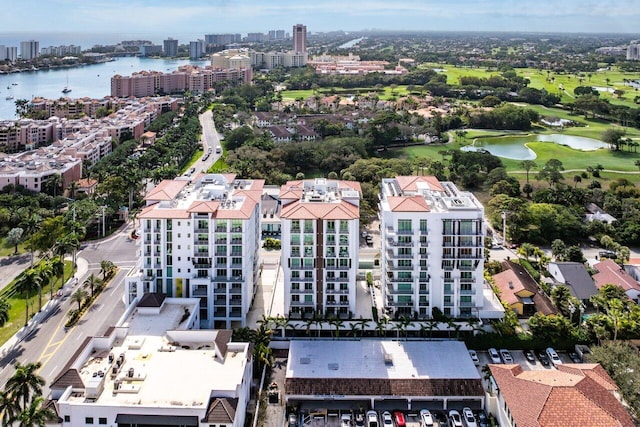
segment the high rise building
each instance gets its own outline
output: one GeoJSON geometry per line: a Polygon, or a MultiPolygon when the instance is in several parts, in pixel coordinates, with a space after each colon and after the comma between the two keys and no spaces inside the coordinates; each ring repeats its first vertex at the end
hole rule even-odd
{"type": "Polygon", "coordinates": [[[232,328],[246,326],[246,316],[255,293],[259,269],[260,203],[264,181],[256,180],[236,180],[234,175],[208,174],[197,177],[192,181],[185,178],[162,182],[146,195],[147,206],[138,216],[142,228],[140,241],[141,253],[139,264],[126,278],[125,300],[128,305],[145,293],[156,292],[172,297],[185,298],[195,297],[200,298],[200,327],[205,328],[232,328]]]}
{"type": "Polygon", "coordinates": [[[350,181],[342,181],[320,178],[313,180],[291,181],[281,187],[279,198],[282,205],[281,214],[282,245],[281,264],[283,269],[284,287],[284,315],[296,318],[317,314],[322,315],[346,317],[356,312],[356,279],[359,257],[359,206],[361,195],[360,183],[350,181]]]}
{"type": "Polygon", "coordinates": [[[37,58],[39,54],[40,49],[39,48],[39,42],[34,40],[27,41],[21,41],[21,52],[20,52],[22,60],[31,60],[37,58]]]}
{"type": "Polygon", "coordinates": [[[449,317],[481,317],[484,300],[483,294],[484,240],[485,231],[483,206],[472,193],[459,191],[452,182],[441,182],[433,176],[400,176],[382,180],[380,200],[382,255],[382,290],[385,307],[394,316],[430,318],[436,308],[449,317]]]}
{"type": "Polygon", "coordinates": [[[305,25],[299,24],[293,25],[293,51],[297,53],[306,53],[307,29],[305,25]]]}
{"type": "Polygon", "coordinates": [[[205,45],[204,40],[200,39],[199,40],[190,42],[189,47],[190,59],[199,59],[204,53],[204,47],[205,45]]]}
{"type": "Polygon", "coordinates": [[[17,50],[18,50],[16,46],[10,46],[6,47],[6,59],[12,62],[13,62],[17,61],[18,55],[17,50]]]}
{"type": "Polygon", "coordinates": [[[626,59],[629,60],[640,60],[640,44],[634,43],[628,45],[627,50],[626,59]]]}
{"type": "Polygon", "coordinates": [[[5,45],[0,45],[0,61],[3,61],[7,59],[7,49],[5,45]]]}
{"type": "Polygon", "coordinates": [[[176,40],[172,38],[168,38],[168,39],[163,41],[163,50],[164,56],[171,57],[177,57],[178,55],[178,40],[176,40]]]}

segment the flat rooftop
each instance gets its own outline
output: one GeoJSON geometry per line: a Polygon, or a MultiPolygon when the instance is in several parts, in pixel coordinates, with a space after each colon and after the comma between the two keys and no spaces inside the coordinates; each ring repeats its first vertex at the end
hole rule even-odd
{"type": "Polygon", "coordinates": [[[392,341],[370,340],[353,341],[291,340],[290,346],[286,378],[386,379],[481,379],[478,371],[471,359],[464,343],[457,341],[392,341]]]}
{"type": "Polygon", "coordinates": [[[68,400],[72,402],[114,406],[137,406],[206,408],[213,389],[219,394],[234,396],[237,388],[242,381],[247,359],[248,344],[232,343],[226,349],[226,357],[221,358],[214,343],[218,330],[185,330],[182,320],[186,309],[192,310],[197,309],[197,305],[165,301],[160,313],[147,314],[141,309],[136,309],[122,326],[129,329],[127,335],[114,341],[110,349],[101,350],[97,348],[79,370],[80,376],[85,386],[85,393],[72,393],[68,400]],[[119,358],[124,359],[118,367],[119,358]]]}

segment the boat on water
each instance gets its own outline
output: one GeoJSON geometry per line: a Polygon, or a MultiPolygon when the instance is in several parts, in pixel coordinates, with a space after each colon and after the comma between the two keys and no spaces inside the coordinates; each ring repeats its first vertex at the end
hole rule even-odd
{"type": "Polygon", "coordinates": [[[4,98],[7,100],[12,100],[15,98],[11,95],[9,95],[4,98]]]}
{"type": "Polygon", "coordinates": [[[66,94],[67,93],[71,92],[73,90],[69,88],[68,79],[68,74],[67,76],[67,82],[66,86],[62,89],[62,93],[66,94]]]}

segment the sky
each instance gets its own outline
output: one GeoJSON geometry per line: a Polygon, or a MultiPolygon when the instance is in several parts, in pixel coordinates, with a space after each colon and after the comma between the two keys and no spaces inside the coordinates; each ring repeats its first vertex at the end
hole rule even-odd
{"type": "Polygon", "coordinates": [[[291,26],[296,23],[306,24],[309,32],[338,30],[353,31],[368,29],[440,31],[515,31],[538,32],[609,32],[640,33],[640,0],[346,0],[17,0],[4,0],[0,12],[1,32],[66,32],[125,33],[129,35],[164,35],[179,38],[183,35],[229,32],[239,33],[254,32],[265,32],[271,29],[284,29],[291,32],[291,26]]]}

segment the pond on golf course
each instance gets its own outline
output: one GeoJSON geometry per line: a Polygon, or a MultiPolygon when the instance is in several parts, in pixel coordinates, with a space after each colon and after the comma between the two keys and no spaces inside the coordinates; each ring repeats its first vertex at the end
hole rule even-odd
{"type": "Polygon", "coordinates": [[[557,134],[545,134],[543,135],[511,136],[481,138],[477,138],[472,145],[466,146],[461,148],[462,151],[472,151],[485,150],[496,156],[506,158],[517,160],[532,160],[536,158],[536,153],[525,145],[530,142],[549,142],[567,146],[573,149],[585,151],[591,151],[603,148],[608,148],[608,144],[598,140],[590,138],[569,135],[557,134]]]}

